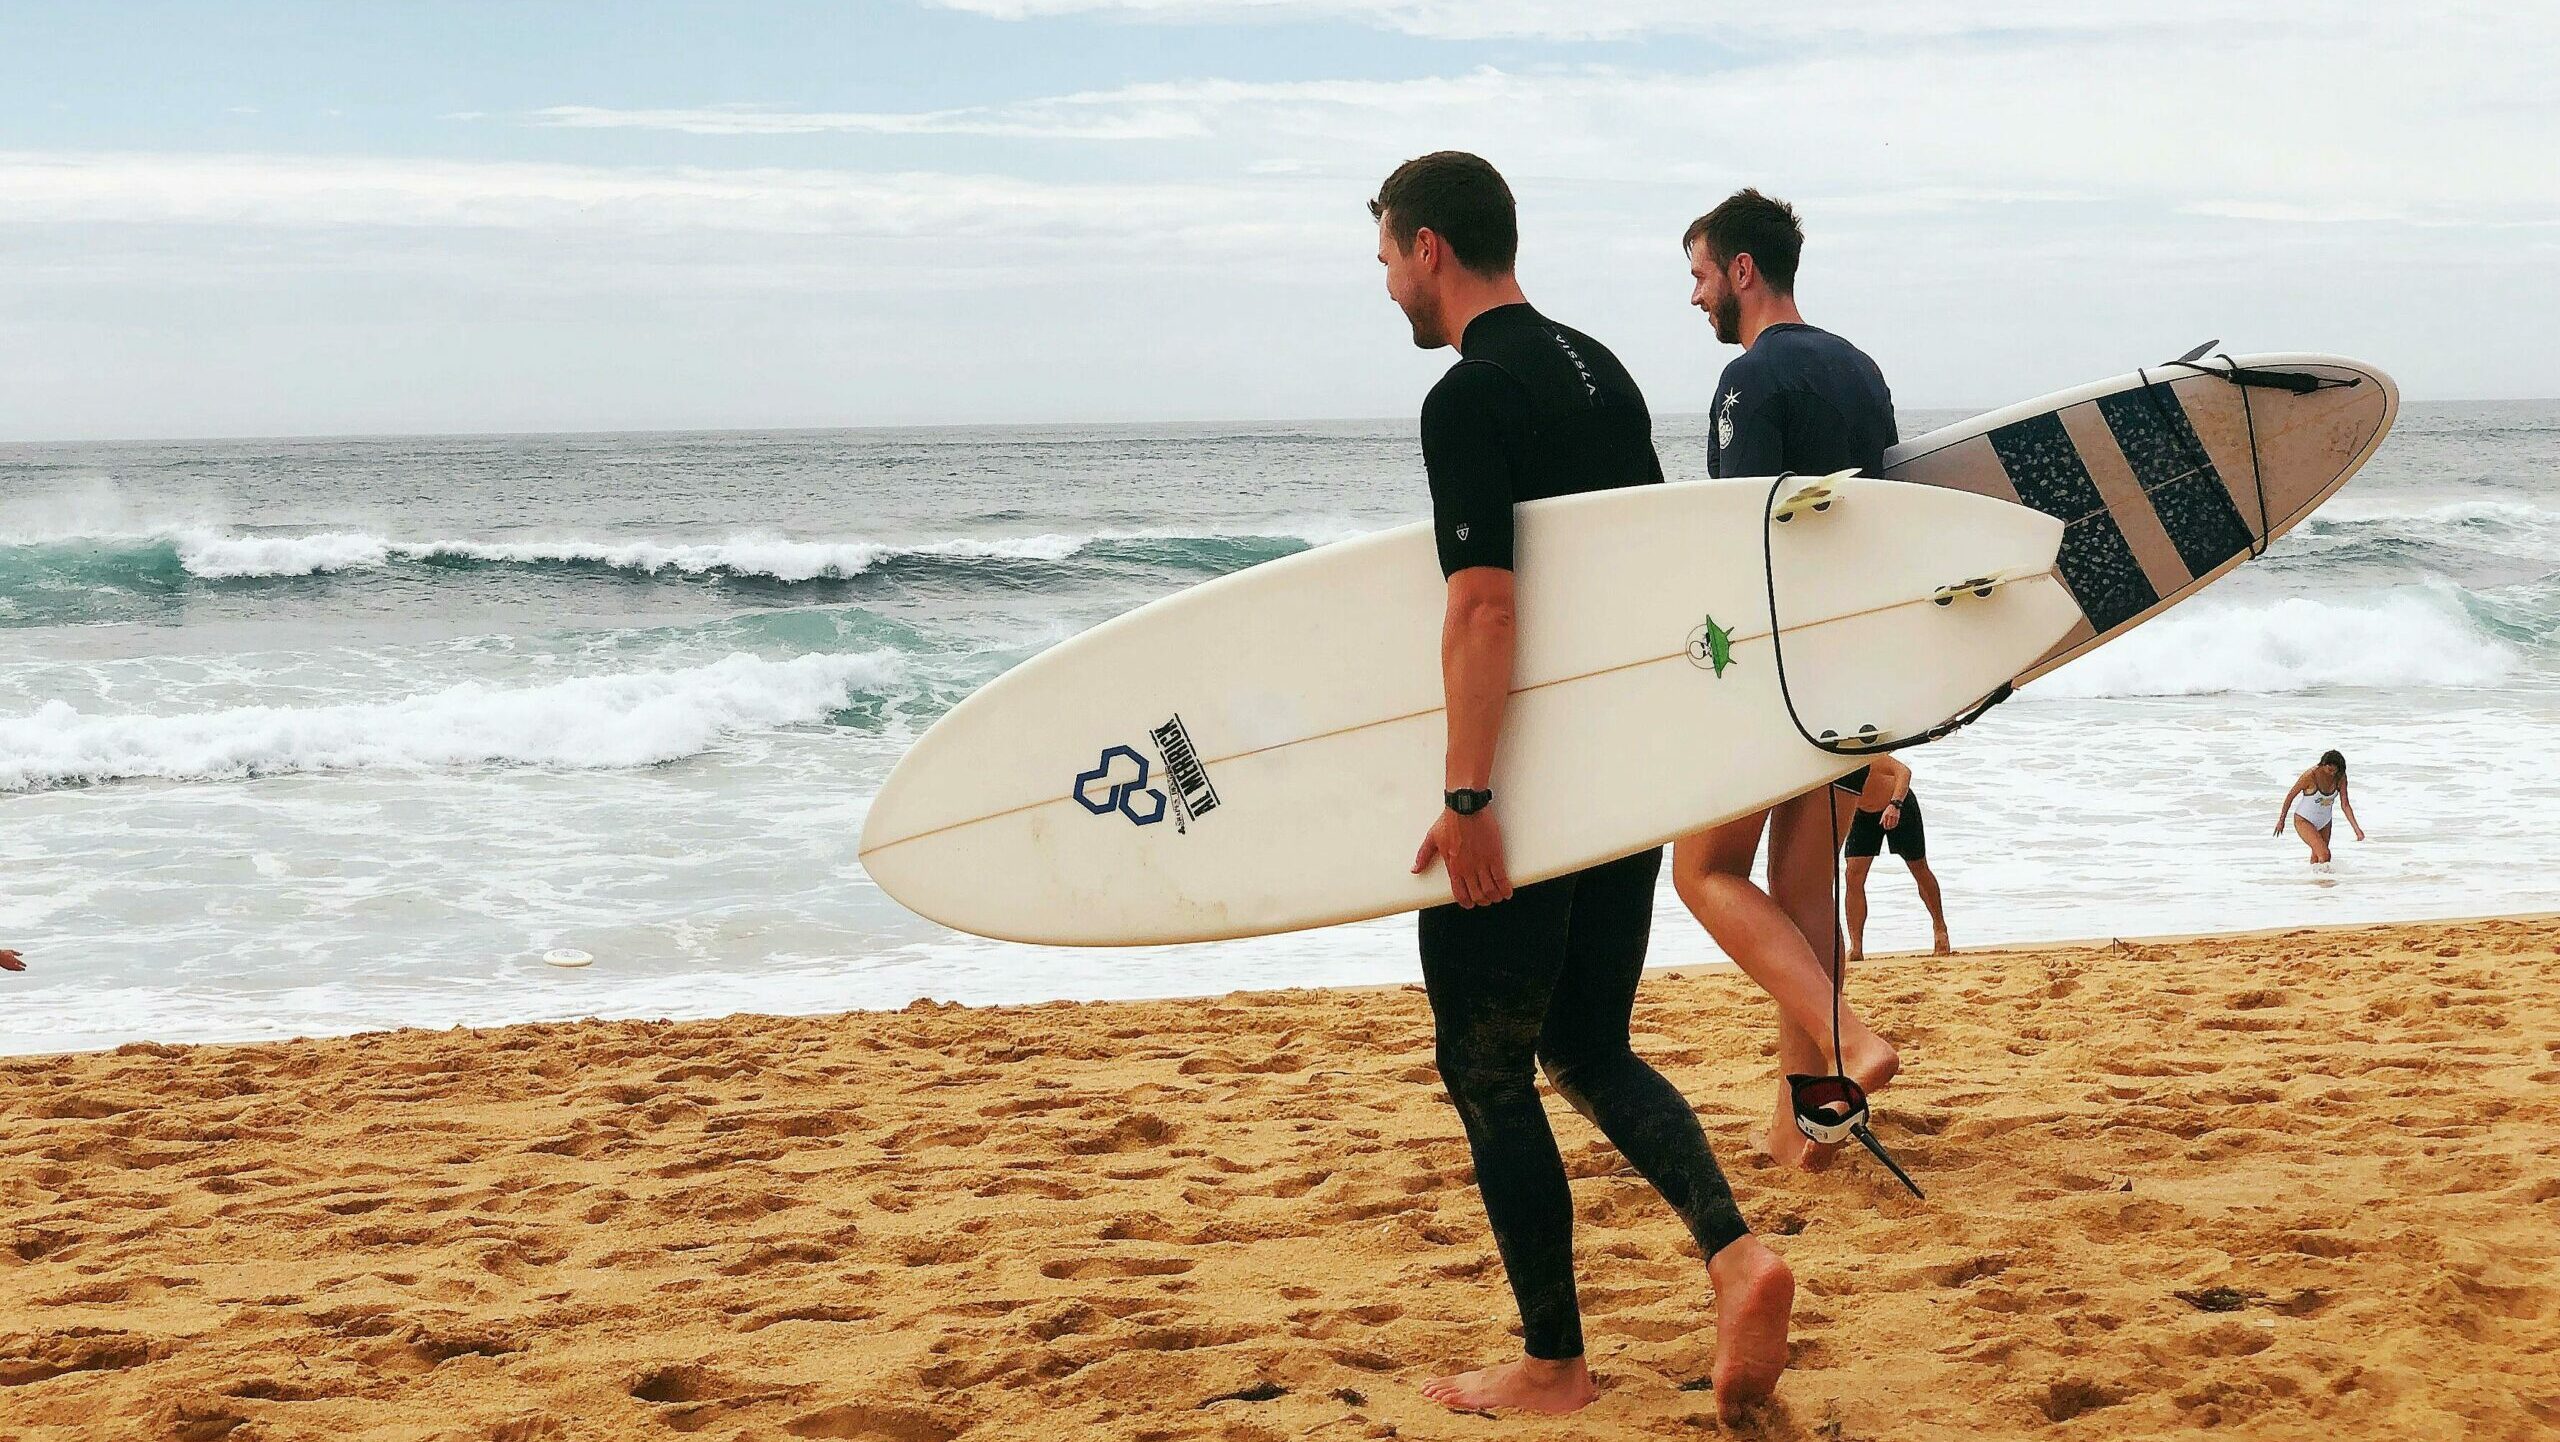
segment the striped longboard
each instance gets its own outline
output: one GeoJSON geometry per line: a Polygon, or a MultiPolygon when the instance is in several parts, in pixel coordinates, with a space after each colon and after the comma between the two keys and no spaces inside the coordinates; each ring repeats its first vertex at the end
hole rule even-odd
{"type": "Polygon", "coordinates": [[[2398,392],[2391,378],[2369,365],[2326,354],[2267,354],[2155,367],[2018,404],[1917,437],[1887,452],[1887,477],[1964,490],[2030,506],[2066,523],[2058,567],[2084,619],[2018,680],[2031,680],[2147,620],[2255,554],[2307,516],[2369,460],[2396,418],[2398,392]],[[2228,374],[2235,365],[2241,375],[2316,377],[2319,387],[2299,392],[2274,383],[2238,384],[2228,374]]]}

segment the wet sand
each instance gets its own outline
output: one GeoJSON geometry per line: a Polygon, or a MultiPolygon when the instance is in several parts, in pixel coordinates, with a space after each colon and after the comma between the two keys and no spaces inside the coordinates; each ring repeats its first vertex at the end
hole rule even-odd
{"type": "MultiPolygon", "coordinates": [[[[1694,1437],[1714,1430],[1705,1270],[1670,1216],[1583,1119],[1551,1106],[1572,1172],[1597,1403],[1561,1422],[1447,1414],[1414,1391],[1438,1367],[1512,1355],[1514,1316],[1437,1080],[1419,991],[1397,988],[1146,1002],[660,1023],[582,1023],[0,1060],[0,1438],[1105,1439],[1694,1437]]],[[[2560,1425],[2560,919],[2530,918],[1875,959],[1853,978],[1860,1003],[1905,1047],[1904,1078],[1879,1099],[1879,1129],[1931,1192],[1917,1202],[1859,1156],[1821,1178],[1777,1170],[1750,1143],[1770,1100],[1770,1006],[1729,969],[1657,974],[1644,987],[1637,1042],[1695,1101],[1749,1216],[1801,1279],[1793,1368],[1750,1434],[1775,1438],[2551,1438],[2560,1425]]]]}

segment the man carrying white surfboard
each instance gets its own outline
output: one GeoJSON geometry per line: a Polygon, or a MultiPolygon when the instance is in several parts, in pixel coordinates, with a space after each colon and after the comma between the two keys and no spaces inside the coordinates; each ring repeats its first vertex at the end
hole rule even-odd
{"type": "Polygon", "coordinates": [[[1513,197],[1495,168],[1476,156],[1442,151],[1399,166],[1371,203],[1389,292],[1425,350],[1455,345],[1461,357],[1425,400],[1421,429],[1446,597],[1441,655],[1447,731],[1442,809],[1411,868],[1445,865],[1452,902],[1420,913],[1420,958],[1435,1021],[1437,1066],[1465,1127],[1480,1191],[1522,1317],[1524,1358],[1430,1381],[1424,1392],[1451,1407],[1573,1412],[1596,1395],[1584,1358],[1571,1251],[1572,1206],[1566,1174],[1535,1086],[1537,1065],[1679,1212],[1707,1259],[1716,1294],[1715,1399],[1728,1419],[1770,1394],[1784,1365],[1793,1276],[1746,1228],[1689,1103],[1629,1048],[1629,1017],[1647,946],[1659,848],[1514,890],[1504,865],[1500,799],[1490,789],[1511,676],[1516,632],[1512,508],[1518,502],[1662,480],[1642,393],[1606,347],[1532,309],[1512,273],[1518,232],[1513,197]]]}
{"type": "MultiPolygon", "coordinates": [[[[1745,188],[1694,221],[1682,238],[1693,280],[1691,302],[1710,316],[1718,340],[1745,348],[1722,372],[1714,401],[1709,470],[1717,477],[1827,475],[1847,468],[1882,476],[1884,454],[1897,440],[1891,395],[1876,364],[1848,341],[1805,323],[1792,294],[1803,234],[1793,207],[1745,188]]],[[[1810,1170],[1827,1166],[1841,1143],[1817,1143],[1800,1131],[1789,1075],[1844,1074],[1872,1094],[1898,1071],[1898,1053],[1842,1001],[1837,1012],[1839,1058],[1830,1054],[1840,936],[1832,883],[1840,835],[1850,828],[1858,803],[1854,793],[1831,785],[1683,839],[1674,845],[1674,888],[1723,950],[1780,1004],[1780,1089],[1767,1143],[1776,1160],[1810,1170]],[[1770,839],[1770,891],[1753,884],[1751,870],[1765,825],[1770,839]]]]}

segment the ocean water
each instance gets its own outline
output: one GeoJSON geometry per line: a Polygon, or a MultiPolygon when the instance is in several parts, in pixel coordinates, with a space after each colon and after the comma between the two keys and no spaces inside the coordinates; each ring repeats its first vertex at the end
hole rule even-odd
{"type": "MultiPolygon", "coordinates": [[[[910,739],[974,686],[1079,629],[1187,583],[1424,513],[1411,425],[1381,423],[307,440],[0,447],[0,943],[26,952],[31,970],[0,977],[0,1051],[605,1015],[677,1016],[1210,991],[1412,979],[1410,919],[1204,947],[1071,952],[962,938],[902,911],[868,883],[854,855],[868,797],[910,739]],[[591,952],[583,971],[544,965],[551,947],[591,952]]],[[[1912,755],[1959,942],[2069,938],[2532,910],[2560,904],[2560,490],[2560,402],[2411,405],[2371,466],[2294,536],[2177,612],[2045,679],[1962,735],[1912,755]],[[2369,843],[2346,838],[2328,876],[2273,826],[2291,776],[2331,745],[2346,751],[2369,843]]],[[[1922,944],[1926,923],[1897,862],[1876,868],[1871,949],[1922,944]]],[[[1668,965],[1716,957],[1666,888],[1653,956],[1668,965]]],[[[1660,436],[1673,475],[1703,474],[1703,420],[1668,418],[1660,436]]],[[[1958,418],[1912,413],[1911,433],[1958,418]]]]}

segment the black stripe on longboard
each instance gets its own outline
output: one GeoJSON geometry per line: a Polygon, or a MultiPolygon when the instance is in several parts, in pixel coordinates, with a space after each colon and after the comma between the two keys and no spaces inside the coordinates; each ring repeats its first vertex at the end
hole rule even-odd
{"type": "Polygon", "coordinates": [[[2096,404],[2190,573],[2202,577],[2253,546],[2254,534],[2236,506],[2172,386],[2159,383],[2101,397],[2096,404]]]}
{"type": "Polygon", "coordinates": [[[2022,502],[2067,524],[2057,566],[2072,594],[2100,635],[2153,607],[2160,600],[2092,479],[2058,414],[2047,414],[1994,429],[1987,437],[2022,502]]]}

